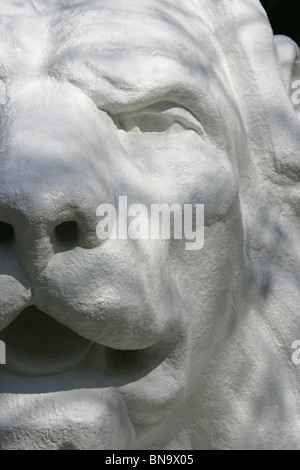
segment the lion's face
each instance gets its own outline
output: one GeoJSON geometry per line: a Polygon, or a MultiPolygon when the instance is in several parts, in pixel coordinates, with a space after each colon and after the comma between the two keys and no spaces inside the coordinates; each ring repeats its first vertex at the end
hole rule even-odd
{"type": "Polygon", "coordinates": [[[146,2],[99,2],[91,2],[93,8],[82,11],[76,8],[43,16],[4,16],[0,19],[4,29],[0,53],[1,77],[6,89],[6,101],[1,107],[0,240],[0,338],[6,341],[8,366],[1,366],[1,396],[0,439],[2,448],[119,448],[162,445],[178,434],[186,418],[186,401],[201,383],[201,374],[215,345],[226,332],[232,292],[238,284],[243,260],[243,237],[239,205],[235,147],[227,128],[240,126],[224,87],[216,87],[223,70],[205,27],[198,24],[197,36],[190,32],[161,6],[146,2]],[[127,195],[129,204],[205,204],[205,245],[201,251],[185,251],[185,240],[99,240],[96,236],[96,208],[104,202],[117,206],[119,196],[127,195]],[[40,42],[34,39],[37,30],[40,42]]]}

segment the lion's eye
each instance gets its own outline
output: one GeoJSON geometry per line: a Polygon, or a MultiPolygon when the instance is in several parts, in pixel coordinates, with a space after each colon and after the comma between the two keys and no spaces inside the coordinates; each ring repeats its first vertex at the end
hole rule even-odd
{"type": "Polygon", "coordinates": [[[137,111],[138,112],[124,113],[116,116],[116,122],[119,128],[127,132],[138,133],[179,133],[188,130],[193,130],[201,135],[204,135],[204,131],[201,125],[193,115],[188,110],[169,103],[159,103],[137,111]]]}
{"type": "Polygon", "coordinates": [[[130,126],[125,130],[132,130],[135,126],[142,132],[149,132],[153,133],[154,132],[158,133],[167,131],[174,123],[174,119],[170,116],[152,112],[146,112],[141,114],[130,120],[130,124],[125,122],[130,126]]]}

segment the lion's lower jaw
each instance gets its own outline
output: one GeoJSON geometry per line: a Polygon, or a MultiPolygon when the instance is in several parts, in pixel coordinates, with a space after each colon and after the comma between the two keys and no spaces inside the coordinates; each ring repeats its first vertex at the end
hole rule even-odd
{"type": "Polygon", "coordinates": [[[155,442],[156,432],[166,425],[166,444],[172,440],[179,430],[173,429],[169,438],[167,437],[170,427],[167,423],[178,411],[178,405],[183,405],[184,394],[183,390],[185,382],[180,384],[170,383],[170,390],[167,383],[164,390],[150,390],[147,385],[151,380],[144,383],[142,379],[137,386],[133,383],[124,386],[119,389],[112,388],[104,388],[68,390],[37,394],[22,394],[2,393],[1,398],[0,437],[0,450],[7,450],[117,450],[147,448],[155,442]]]}
{"type": "Polygon", "coordinates": [[[31,449],[35,450],[100,449],[126,449],[134,443],[135,433],[127,412],[126,408],[117,393],[112,390],[101,390],[78,390],[38,395],[8,395],[2,396],[1,401],[0,434],[1,450],[24,450],[31,449]]]}
{"type": "Polygon", "coordinates": [[[58,375],[35,377],[18,376],[2,372],[0,390],[1,398],[0,433],[0,449],[7,450],[61,450],[65,449],[92,450],[115,450],[144,448],[152,445],[162,427],[166,429],[165,438],[166,444],[173,439],[181,428],[181,423],[186,419],[183,407],[189,380],[189,370],[188,365],[190,358],[182,343],[188,339],[184,337],[164,358],[157,353],[156,359],[152,347],[142,356],[136,356],[144,363],[137,369],[131,365],[126,371],[114,369],[114,357],[110,358],[111,371],[110,375],[99,374],[99,370],[91,364],[89,371],[82,365],[58,375]],[[169,423],[175,418],[176,427],[169,423]],[[148,365],[146,359],[148,353],[148,365]]]}

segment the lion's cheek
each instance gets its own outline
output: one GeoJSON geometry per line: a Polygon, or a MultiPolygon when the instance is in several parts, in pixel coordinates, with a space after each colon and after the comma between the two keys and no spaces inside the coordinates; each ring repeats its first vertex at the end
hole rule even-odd
{"type": "Polygon", "coordinates": [[[236,172],[231,161],[232,157],[223,149],[214,144],[208,136],[204,137],[191,130],[172,135],[161,135],[153,133],[142,135],[126,134],[122,133],[123,142],[123,156],[128,160],[128,165],[122,173],[121,186],[129,188],[129,192],[136,201],[141,203],[196,204],[203,204],[205,208],[205,224],[209,225],[225,217],[236,203],[239,197],[239,186],[236,172]]]}

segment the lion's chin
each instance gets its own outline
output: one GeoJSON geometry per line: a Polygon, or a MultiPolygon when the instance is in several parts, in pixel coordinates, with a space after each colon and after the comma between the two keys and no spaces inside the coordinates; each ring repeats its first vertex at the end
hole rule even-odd
{"type": "Polygon", "coordinates": [[[125,449],[134,446],[135,432],[127,411],[126,407],[118,393],[112,389],[85,390],[63,391],[48,394],[30,395],[17,395],[4,394],[1,399],[0,434],[0,450],[66,450],[77,449],[96,450],[125,449]]]}

